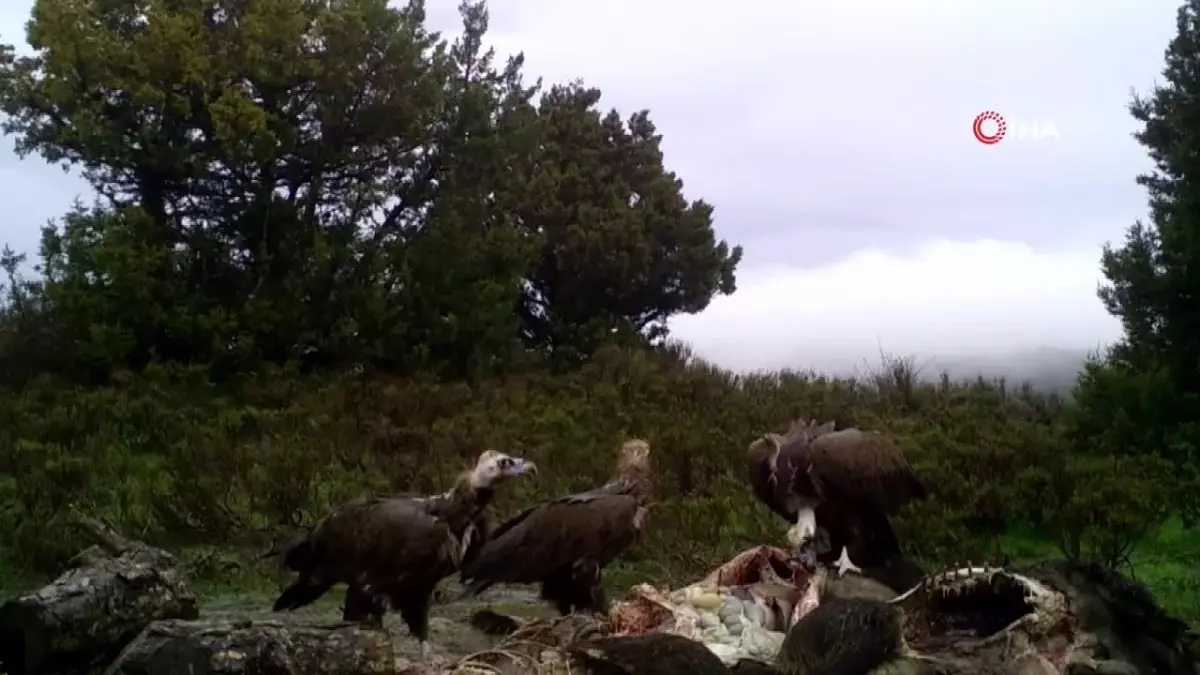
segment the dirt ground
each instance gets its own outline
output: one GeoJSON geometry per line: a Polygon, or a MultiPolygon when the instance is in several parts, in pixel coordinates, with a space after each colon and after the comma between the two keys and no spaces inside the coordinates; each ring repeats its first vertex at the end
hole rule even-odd
{"type": "MultiPolygon", "coordinates": [[[[477,610],[488,609],[505,614],[530,618],[556,616],[556,611],[538,599],[536,586],[515,586],[492,588],[477,597],[463,601],[455,601],[462,587],[454,580],[447,580],[439,587],[430,616],[430,641],[434,658],[456,659],[492,647],[497,640],[472,627],[468,620],[477,610]]],[[[200,599],[201,618],[221,618],[293,620],[299,622],[330,622],[340,620],[345,587],[337,586],[313,605],[288,613],[276,614],[269,609],[274,597],[262,592],[256,593],[225,591],[203,592],[200,599]]],[[[398,615],[389,612],[385,618],[384,627],[391,633],[398,657],[414,662],[419,656],[418,644],[398,615]]]]}

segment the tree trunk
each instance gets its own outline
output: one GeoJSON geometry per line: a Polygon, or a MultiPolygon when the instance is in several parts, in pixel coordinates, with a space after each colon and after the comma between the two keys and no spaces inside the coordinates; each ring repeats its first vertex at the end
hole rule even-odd
{"type": "Polygon", "coordinates": [[[98,521],[76,513],[71,515],[74,522],[99,544],[84,551],[71,562],[72,568],[38,591],[8,601],[0,606],[0,671],[11,675],[45,673],[86,673],[106,664],[153,620],[198,617],[196,598],[183,578],[174,555],[136,541],[130,541],[98,521]]]}
{"type": "Polygon", "coordinates": [[[152,624],[126,648],[104,675],[175,675],[181,673],[204,675],[267,673],[274,675],[302,675],[312,673],[327,675],[392,675],[400,672],[389,635],[384,630],[351,623],[310,625],[274,620],[206,620],[202,621],[160,621],[152,624]]]}

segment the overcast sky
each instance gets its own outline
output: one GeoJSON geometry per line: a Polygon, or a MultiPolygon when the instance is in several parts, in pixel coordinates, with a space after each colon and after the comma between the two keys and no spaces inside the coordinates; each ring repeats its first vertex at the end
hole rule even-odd
{"type": "MultiPolygon", "coordinates": [[[[687,195],[714,203],[717,235],[746,249],[735,295],[716,299],[704,313],[673,320],[674,333],[719,364],[740,369],[784,366],[841,370],[884,350],[924,357],[989,354],[1040,347],[1094,348],[1120,333],[1095,296],[1101,246],[1145,214],[1145,196],[1133,179],[1150,164],[1130,134],[1137,128],[1126,109],[1133,88],[1145,93],[1160,75],[1178,0],[908,0],[711,2],[706,0],[504,0],[492,2],[490,41],[501,54],[524,50],[528,74],[555,83],[577,78],[604,91],[603,105],[628,112],[647,107],[664,138],[668,166],[682,177],[687,195]],[[991,109],[1008,120],[1008,136],[992,146],[979,143],[972,134],[973,119],[991,109]]],[[[35,158],[17,161],[7,140],[0,154],[0,193],[8,211],[1,238],[19,249],[35,249],[39,224],[62,213],[84,185],[35,158]]],[[[0,41],[21,43],[31,1],[7,2],[0,11],[0,41]]],[[[429,1],[430,23],[450,34],[459,32],[454,1],[429,1]]]]}

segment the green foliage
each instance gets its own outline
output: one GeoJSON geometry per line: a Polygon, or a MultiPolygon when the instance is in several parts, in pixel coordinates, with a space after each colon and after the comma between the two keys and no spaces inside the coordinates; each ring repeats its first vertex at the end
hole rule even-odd
{"type": "MultiPolygon", "coordinates": [[[[534,480],[515,483],[500,493],[496,507],[502,516],[546,497],[589,487],[609,476],[617,446],[628,436],[643,436],[651,442],[660,477],[659,500],[644,540],[624,558],[610,581],[620,586],[632,580],[689,578],[751,545],[781,541],[787,525],[750,496],[742,463],[747,443],[766,430],[781,430],[793,417],[835,418],[899,438],[933,497],[908,509],[895,522],[907,549],[931,565],[1022,556],[1028,551],[1010,535],[1015,526],[1058,542],[1065,553],[1123,565],[1160,551],[1143,546],[1166,517],[1167,505],[1157,487],[1168,464],[1149,466],[1139,457],[1108,460],[1072,457],[1055,421],[1060,402],[1027,390],[1010,391],[1001,383],[923,384],[914,379],[910,361],[893,360],[864,381],[835,380],[792,372],[737,377],[691,357],[684,348],[672,344],[655,352],[607,347],[581,369],[567,374],[533,371],[452,384],[431,379],[318,375],[273,370],[246,377],[235,386],[212,384],[204,367],[150,366],[141,375],[123,374],[107,387],[66,387],[43,378],[20,391],[0,392],[0,476],[21,476],[21,480],[0,481],[0,545],[15,576],[57,569],[84,544],[63,522],[70,505],[88,510],[136,536],[183,551],[194,574],[241,583],[265,583],[266,569],[254,570],[237,550],[262,550],[267,542],[317,518],[329,506],[357,495],[399,491],[438,492],[486,446],[529,456],[546,469],[534,480]]],[[[1161,584],[1194,583],[1172,572],[1161,584]]]]}
{"type": "Polygon", "coordinates": [[[666,335],[665,321],[672,313],[702,311],[716,292],[728,294],[735,290],[734,270],[741,257],[741,248],[716,242],[712,229],[712,207],[700,200],[689,204],[681,194],[682,182],[664,169],[660,138],[646,110],[633,114],[625,125],[615,110],[603,116],[594,108],[600,98],[599,90],[573,86],[552,88],[540,102],[546,139],[540,154],[546,167],[529,186],[529,203],[521,210],[526,229],[541,243],[542,254],[531,275],[523,306],[530,344],[587,354],[615,329],[656,339],[666,335]]]}
{"type": "Polygon", "coordinates": [[[1126,566],[1135,547],[1156,532],[1168,519],[1173,505],[1172,496],[1161,487],[1170,484],[1171,465],[1153,455],[1134,457],[1099,456],[1095,457],[1068,455],[1051,471],[1044,510],[1047,530],[1056,535],[1060,550],[1072,558],[1087,558],[1114,567],[1126,566]]]}
{"type": "Polygon", "coordinates": [[[49,568],[76,552],[80,542],[63,535],[60,523],[69,504],[77,504],[150,541],[215,545],[259,544],[280,530],[311,521],[335,502],[363,493],[406,490],[439,491],[486,446],[529,456],[547,469],[534,482],[517,482],[502,493],[498,507],[503,513],[547,496],[588,487],[610,475],[617,446],[628,436],[642,436],[652,443],[661,478],[653,528],[631,560],[644,559],[669,570],[695,570],[754,544],[780,540],[787,526],[754,500],[745,484],[743,457],[750,440],[799,416],[845,420],[898,436],[935,496],[898,520],[903,539],[922,557],[945,560],[1002,555],[995,542],[1010,523],[1028,520],[1042,507],[1022,481],[996,481],[994,476],[1015,466],[1048,472],[1058,449],[1045,421],[1026,419],[1029,406],[1046,403],[1030,393],[1009,394],[994,385],[914,386],[904,411],[894,408],[887,384],[832,380],[792,373],[738,377],[696,361],[677,347],[658,353],[610,347],[573,373],[509,375],[468,384],[416,379],[304,376],[275,371],[248,378],[235,389],[210,385],[203,368],[151,367],[141,376],[125,375],[107,387],[68,388],[41,381],[0,400],[0,473],[23,477],[8,487],[1,543],[33,565],[49,568]]]}
{"type": "Polygon", "coordinates": [[[1169,371],[1165,366],[1137,366],[1114,358],[1105,362],[1093,361],[1087,364],[1078,382],[1073,405],[1067,408],[1062,422],[1073,456],[1092,458],[1108,458],[1117,463],[1128,460],[1148,471],[1166,460],[1167,466],[1153,485],[1154,491],[1168,500],[1172,511],[1190,515],[1200,507],[1200,483],[1197,479],[1197,461],[1200,456],[1194,444],[1199,437],[1197,423],[1186,419],[1186,412],[1195,405],[1195,394],[1181,392],[1174,387],[1169,371]]]}
{"type": "Polygon", "coordinates": [[[1200,114],[1200,83],[1195,74],[1200,66],[1200,1],[1186,0],[1177,12],[1177,34],[1166,51],[1165,82],[1146,97],[1135,97],[1130,107],[1133,117],[1143,125],[1136,138],[1148,151],[1156,169],[1137,180],[1148,189],[1152,223],[1137,222],[1130,227],[1122,247],[1105,246],[1101,265],[1109,283],[1098,292],[1108,311],[1122,321],[1125,335],[1103,362],[1090,364],[1077,385],[1075,407],[1065,422],[1074,452],[1152,471],[1161,457],[1173,467],[1155,491],[1167,493],[1171,509],[1192,520],[1200,514],[1200,482],[1197,478],[1200,455],[1200,339],[1200,245],[1200,161],[1196,160],[1200,141],[1193,122],[1200,114]],[[1131,457],[1143,458],[1140,462],[1124,461],[1131,457]]]}
{"type": "Polygon", "coordinates": [[[90,0],[37,0],[28,31],[34,55],[0,59],[0,109],[20,151],[81,168],[104,201],[90,210],[77,209],[44,236],[45,284],[28,290],[45,306],[37,331],[58,357],[58,371],[77,379],[102,379],[124,368],[139,371],[154,361],[210,364],[215,379],[293,361],[309,371],[344,364],[453,378],[491,375],[541,356],[575,364],[615,335],[638,343],[662,338],[668,316],[703,309],[714,294],[733,292],[740,249],[715,240],[709,205],[684,201],[681,182],[664,168],[659,137],[645,110],[622,122],[617,112],[600,113],[598,90],[556,86],[537,100],[541,85],[525,86],[520,55],[500,66],[482,45],[489,18],[482,2],[461,3],[464,33],[451,45],[425,29],[422,1],[391,9],[384,0],[319,3],[297,0],[150,2],[139,6],[90,0]]]}

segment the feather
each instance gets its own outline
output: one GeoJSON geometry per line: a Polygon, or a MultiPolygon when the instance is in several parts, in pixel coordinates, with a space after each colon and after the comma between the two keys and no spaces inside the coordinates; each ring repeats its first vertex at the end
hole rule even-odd
{"type": "Polygon", "coordinates": [[[644,522],[651,490],[651,469],[648,458],[649,448],[644,441],[631,441],[623,446],[614,478],[602,486],[580,493],[568,495],[528,508],[499,526],[477,554],[465,563],[460,574],[465,586],[463,596],[476,595],[495,583],[542,583],[543,597],[555,603],[564,614],[576,609],[599,609],[603,602],[599,584],[602,569],[630,546],[638,537],[644,522]]]}
{"type": "Polygon", "coordinates": [[[844,547],[853,553],[853,559],[872,564],[900,556],[899,543],[888,519],[908,503],[926,497],[926,491],[897,445],[882,435],[853,428],[835,431],[835,423],[796,420],[783,437],[769,434],[751,444],[746,456],[749,481],[757,498],[791,524],[795,523],[802,507],[814,508],[817,524],[829,534],[832,556],[837,556],[844,547]]]}
{"type": "Polygon", "coordinates": [[[831,498],[851,498],[857,501],[868,501],[892,515],[910,501],[925,498],[925,490],[897,445],[878,433],[847,429],[816,437],[808,445],[808,452],[801,456],[808,466],[807,471],[811,477],[819,481],[823,492],[829,492],[831,498]]]}
{"type": "Polygon", "coordinates": [[[290,542],[280,553],[286,566],[299,574],[296,580],[274,603],[274,611],[295,609],[313,602],[338,582],[348,584],[343,619],[380,621],[387,602],[400,611],[413,634],[424,643],[428,633],[428,611],[434,587],[440,580],[456,571],[471,552],[474,538],[487,529],[485,510],[498,483],[537,469],[531,462],[490,451],[483,453],[473,469],[461,475],[447,493],[425,497],[399,496],[360,498],[343,503],[318,520],[305,535],[290,542]]]}
{"type": "Polygon", "coordinates": [[[581,559],[592,559],[606,564],[631,542],[636,532],[635,522],[640,506],[636,498],[628,495],[610,495],[579,502],[563,499],[548,503],[531,510],[520,522],[492,540],[462,573],[466,579],[486,574],[493,583],[535,583],[553,570],[581,559]]]}

